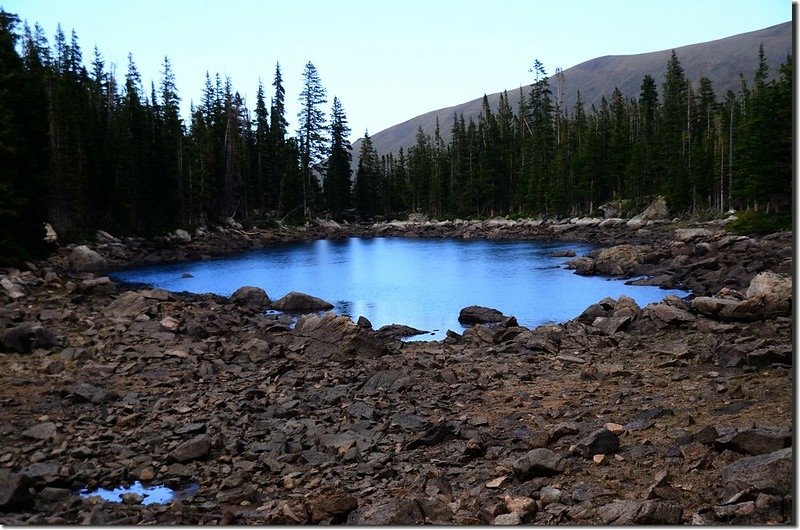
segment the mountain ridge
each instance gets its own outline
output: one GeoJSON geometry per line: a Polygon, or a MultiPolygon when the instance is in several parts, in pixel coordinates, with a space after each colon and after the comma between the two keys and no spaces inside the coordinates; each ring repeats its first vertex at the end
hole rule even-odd
{"type": "MultiPolygon", "coordinates": [[[[737,91],[740,83],[739,73],[750,84],[758,65],[758,46],[763,44],[771,78],[777,75],[777,68],[793,50],[792,22],[789,21],[762,29],[709,41],[656,51],[629,55],[607,55],[588,60],[564,70],[564,107],[571,115],[579,89],[588,113],[593,105],[598,106],[603,96],[609,99],[614,87],[618,87],[626,98],[637,98],[644,75],[649,73],[656,81],[660,97],[663,77],[670,54],[675,51],[688,79],[695,88],[701,76],[706,76],[712,80],[717,99],[724,97],[728,90],[737,91]]],[[[398,152],[401,147],[406,149],[415,143],[415,136],[420,125],[426,134],[433,136],[437,117],[439,119],[440,133],[445,143],[450,141],[453,118],[463,113],[466,121],[472,116],[476,121],[480,112],[483,98],[482,96],[473,100],[427,112],[370,135],[374,146],[379,155],[398,152]]],[[[526,96],[531,85],[506,90],[511,108],[517,110],[521,90],[526,96]]],[[[486,95],[493,112],[497,109],[501,92],[486,95]]],[[[353,145],[353,166],[357,165],[359,149],[363,139],[359,138],[353,145]]],[[[550,84],[555,96],[555,78],[551,75],[550,84]]]]}

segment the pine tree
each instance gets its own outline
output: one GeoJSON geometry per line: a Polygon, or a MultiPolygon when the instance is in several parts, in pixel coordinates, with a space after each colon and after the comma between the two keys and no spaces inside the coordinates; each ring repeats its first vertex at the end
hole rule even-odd
{"type": "Polygon", "coordinates": [[[335,215],[340,215],[350,208],[352,148],[348,139],[350,132],[344,110],[338,98],[334,97],[331,113],[331,123],[330,130],[331,134],[330,155],[327,164],[324,185],[324,192],[328,210],[335,215]]]}
{"type": "Polygon", "coordinates": [[[380,162],[370,137],[367,130],[365,132],[359,154],[359,158],[353,191],[353,198],[355,207],[359,214],[368,218],[372,216],[377,210],[379,206],[378,189],[378,184],[381,178],[380,171],[380,162]]]}
{"type": "Polygon", "coordinates": [[[26,92],[30,78],[23,62],[16,52],[15,46],[18,38],[15,29],[19,21],[18,17],[0,9],[0,264],[16,265],[27,259],[42,256],[46,250],[43,240],[46,217],[46,196],[43,176],[37,162],[41,157],[43,138],[37,123],[29,124],[27,120],[43,115],[42,104],[44,100],[31,98],[40,94],[26,92]]]}
{"type": "Polygon", "coordinates": [[[663,111],[659,133],[660,159],[660,171],[663,176],[663,188],[659,191],[666,194],[668,203],[676,210],[680,210],[690,205],[689,196],[686,192],[688,188],[688,136],[687,123],[689,88],[683,69],[674,50],[668,62],[662,90],[663,101],[662,105],[663,111]]]}
{"type": "MultiPolygon", "coordinates": [[[[284,194],[285,189],[294,189],[293,184],[287,181],[297,174],[293,170],[296,163],[287,142],[287,129],[288,125],[285,115],[285,92],[279,63],[276,63],[274,78],[272,85],[275,91],[271,103],[269,115],[270,120],[269,131],[268,167],[269,183],[270,207],[284,212],[293,210],[302,206],[302,198],[296,203],[284,194]]],[[[303,184],[299,181],[298,186],[303,184]]]]}
{"type": "Polygon", "coordinates": [[[318,72],[312,62],[307,62],[303,74],[303,89],[300,94],[301,109],[298,114],[299,128],[297,132],[300,150],[302,171],[304,176],[303,183],[303,206],[304,216],[308,214],[315,206],[316,199],[319,194],[319,185],[318,176],[324,168],[323,163],[327,156],[326,125],[326,117],[324,111],[320,109],[321,105],[327,102],[325,89],[322,85],[318,72]]]}
{"type": "Polygon", "coordinates": [[[270,181],[274,177],[268,166],[270,147],[270,136],[269,117],[266,104],[263,84],[259,78],[257,93],[254,124],[255,128],[254,134],[253,151],[254,181],[251,187],[251,193],[255,198],[255,204],[262,215],[271,201],[270,192],[273,188],[270,181]]]}

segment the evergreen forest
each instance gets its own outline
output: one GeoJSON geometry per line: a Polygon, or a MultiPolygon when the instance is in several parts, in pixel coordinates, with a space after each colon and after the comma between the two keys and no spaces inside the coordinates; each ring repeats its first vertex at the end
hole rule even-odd
{"type": "Polygon", "coordinates": [[[335,96],[330,105],[318,72],[310,61],[304,66],[297,131],[290,133],[285,113],[286,98],[280,65],[276,65],[270,93],[260,83],[252,110],[226,77],[207,74],[201,100],[190,108],[188,123],[181,115],[180,98],[170,60],[165,56],[160,81],[146,88],[131,54],[124,76],[118,77],[96,47],[86,60],[74,30],[68,38],[59,26],[51,46],[41,27],[22,24],[17,16],[0,10],[0,263],[15,263],[46,254],[43,225],[49,221],[63,243],[88,238],[99,228],[117,235],[155,236],[180,228],[207,226],[229,218],[260,227],[279,222],[301,223],[313,217],[354,220],[397,218],[420,212],[432,217],[545,216],[599,215],[609,200],[638,207],[663,194],[674,214],[726,212],[730,210],[789,213],[792,205],[792,56],[771,73],[761,49],[752,58],[759,66],[753,79],[741,78],[739,91],[717,96],[709,78],[688,79],[674,51],[662,80],[645,74],[638,98],[625,98],[618,89],[587,109],[579,95],[573,108],[563,108],[560,70],[551,80],[541,62],[534,61],[532,84],[524,89],[518,108],[511,108],[504,93],[497,109],[490,108],[486,97],[478,119],[453,116],[450,142],[443,141],[438,124],[432,136],[419,129],[414,145],[395,154],[378,155],[367,132],[354,159],[344,104],[335,96]]]}

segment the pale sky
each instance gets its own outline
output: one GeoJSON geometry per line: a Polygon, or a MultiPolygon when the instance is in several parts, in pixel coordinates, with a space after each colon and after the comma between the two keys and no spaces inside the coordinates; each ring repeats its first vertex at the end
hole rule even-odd
{"type": "Polygon", "coordinates": [[[269,106],[275,63],[281,63],[291,133],[295,132],[302,71],[308,60],[315,64],[329,100],[324,109],[329,115],[334,95],[342,101],[355,141],[367,129],[373,134],[424,113],[531,83],[530,65],[538,58],[552,76],[556,67],[567,68],[599,56],[643,53],[703,42],[763,28],[792,20],[792,3],[788,0],[672,0],[660,2],[640,0],[409,0],[402,1],[359,0],[0,0],[0,7],[32,25],[37,22],[44,28],[51,46],[58,22],[68,37],[74,28],[88,68],[96,44],[107,63],[115,63],[117,76],[124,76],[130,51],[148,90],[151,80],[159,84],[164,56],[170,57],[185,113],[190,101],[199,103],[206,71],[228,77],[253,112],[259,77],[263,80],[269,106]]]}

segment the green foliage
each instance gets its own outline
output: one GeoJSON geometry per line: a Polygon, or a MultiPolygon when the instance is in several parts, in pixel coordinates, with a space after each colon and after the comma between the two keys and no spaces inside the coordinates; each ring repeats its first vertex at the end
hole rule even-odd
{"type": "Polygon", "coordinates": [[[737,219],[726,226],[727,230],[736,234],[750,235],[767,234],[779,231],[792,230],[793,226],[792,221],[792,216],[790,212],[775,212],[769,213],[751,210],[739,212],[735,214],[737,219]]]}

